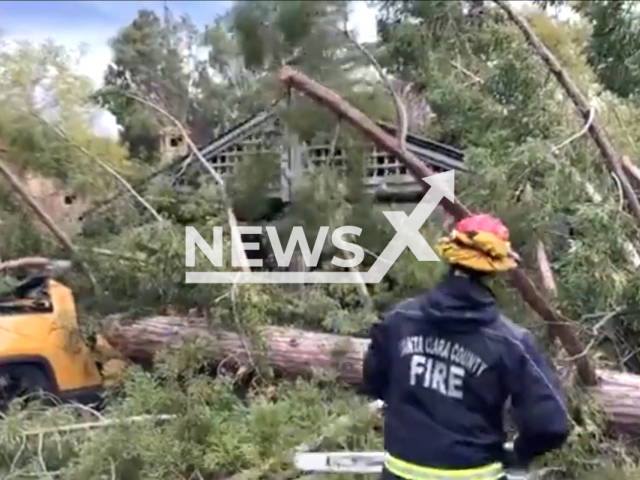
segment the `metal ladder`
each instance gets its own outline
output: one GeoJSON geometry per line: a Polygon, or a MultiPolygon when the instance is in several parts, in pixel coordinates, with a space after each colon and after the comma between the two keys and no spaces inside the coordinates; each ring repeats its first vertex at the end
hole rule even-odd
{"type": "MultiPolygon", "coordinates": [[[[321,441],[310,443],[303,444],[296,448],[293,455],[294,464],[297,469],[304,472],[345,474],[343,473],[362,474],[382,473],[385,457],[385,452],[315,452],[321,441]]],[[[536,475],[506,470],[507,480],[532,480],[536,475]]],[[[372,411],[381,410],[385,405],[380,399],[369,404],[368,408],[372,411]]],[[[505,443],[505,449],[513,449],[512,442],[505,443]]]]}
{"type": "MultiPolygon", "coordinates": [[[[383,468],[385,457],[385,452],[296,452],[294,458],[294,462],[297,469],[304,472],[345,474],[344,473],[362,474],[373,473],[381,473],[383,468]]],[[[532,476],[523,473],[506,470],[506,476],[508,480],[531,480],[532,476]]]]}

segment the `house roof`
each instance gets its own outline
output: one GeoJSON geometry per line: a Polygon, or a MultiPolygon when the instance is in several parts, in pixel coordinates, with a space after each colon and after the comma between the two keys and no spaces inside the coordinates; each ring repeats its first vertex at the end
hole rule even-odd
{"type": "MultiPolygon", "coordinates": [[[[426,164],[437,169],[448,170],[469,171],[464,162],[464,152],[455,148],[420,135],[409,133],[406,138],[407,147],[409,151],[426,164]]],[[[213,158],[257,131],[260,127],[276,117],[275,108],[278,102],[274,102],[269,108],[251,116],[239,123],[229,128],[208,142],[198,147],[205,160],[211,161],[213,158]]],[[[144,187],[148,182],[162,174],[171,171],[192,157],[192,152],[174,160],[169,164],[157,170],[143,179],[135,183],[134,188],[144,187]]],[[[128,193],[122,192],[93,205],[89,210],[83,212],[83,217],[90,214],[128,193]]],[[[395,135],[396,130],[394,126],[383,122],[376,123],[389,134],[395,135]]]]}
{"type": "MultiPolygon", "coordinates": [[[[420,160],[433,167],[448,170],[469,171],[464,164],[464,152],[453,147],[413,133],[409,133],[406,138],[407,147],[410,152],[417,156],[420,160]]],[[[275,117],[274,107],[257,114],[230,128],[209,142],[199,147],[203,157],[208,161],[231,146],[242,141],[246,137],[253,133],[269,120],[275,117]]],[[[387,132],[394,135],[396,130],[394,126],[383,122],[377,122],[380,127],[387,132]]],[[[179,164],[186,160],[192,154],[188,154],[173,162],[179,164]]]]}

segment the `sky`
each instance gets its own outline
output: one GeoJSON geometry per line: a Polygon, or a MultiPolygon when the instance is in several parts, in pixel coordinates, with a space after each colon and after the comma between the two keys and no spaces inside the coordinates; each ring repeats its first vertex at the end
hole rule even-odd
{"type": "MultiPolygon", "coordinates": [[[[139,9],[145,8],[162,12],[163,4],[167,5],[175,15],[188,14],[193,21],[201,26],[213,20],[217,15],[225,13],[231,7],[232,1],[116,1],[57,1],[53,0],[37,1],[15,1],[1,0],[0,5],[0,28],[6,40],[27,40],[38,42],[51,38],[60,44],[74,50],[84,43],[89,51],[83,58],[79,66],[80,72],[90,77],[98,86],[101,82],[103,74],[111,58],[108,40],[117,34],[118,29],[132,21],[139,9]]],[[[376,39],[375,9],[368,7],[365,2],[355,2],[351,19],[360,41],[368,42],[376,39]]],[[[109,112],[101,111],[96,115],[94,127],[97,134],[113,137],[117,135],[117,126],[113,117],[109,112]]]]}

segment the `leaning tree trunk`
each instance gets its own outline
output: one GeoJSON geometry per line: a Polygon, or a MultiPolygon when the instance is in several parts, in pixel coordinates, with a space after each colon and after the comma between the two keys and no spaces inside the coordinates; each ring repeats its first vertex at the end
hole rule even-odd
{"type": "MultiPolygon", "coordinates": [[[[369,342],[365,339],[279,327],[266,327],[261,330],[260,345],[252,344],[251,340],[228,331],[211,329],[204,319],[176,317],[151,317],[128,326],[115,325],[105,336],[113,346],[134,362],[148,363],[152,361],[156,353],[165,348],[179,348],[185,341],[198,340],[210,350],[212,362],[224,362],[238,367],[249,365],[258,359],[265,361],[276,371],[292,376],[321,376],[333,377],[351,386],[360,386],[362,377],[362,360],[369,342]]],[[[636,437],[640,432],[640,376],[606,370],[598,370],[598,384],[590,389],[595,398],[599,401],[609,418],[612,430],[618,433],[636,437]]]]}

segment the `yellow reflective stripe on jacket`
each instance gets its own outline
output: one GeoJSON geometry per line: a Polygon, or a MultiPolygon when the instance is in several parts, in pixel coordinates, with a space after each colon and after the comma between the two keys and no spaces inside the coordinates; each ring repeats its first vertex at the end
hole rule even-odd
{"type": "Polygon", "coordinates": [[[388,471],[398,476],[407,480],[496,480],[501,478],[505,474],[501,463],[496,463],[482,467],[472,469],[458,470],[446,470],[423,467],[403,461],[387,454],[385,461],[385,466],[388,471]]]}

